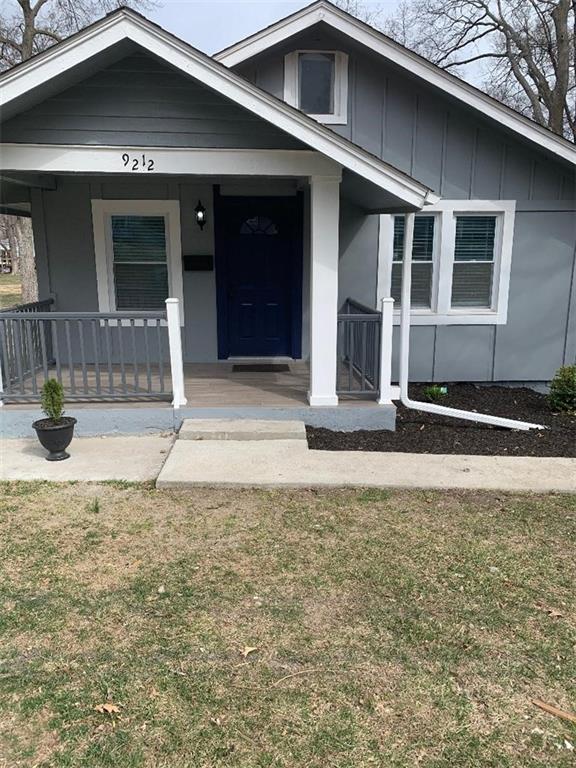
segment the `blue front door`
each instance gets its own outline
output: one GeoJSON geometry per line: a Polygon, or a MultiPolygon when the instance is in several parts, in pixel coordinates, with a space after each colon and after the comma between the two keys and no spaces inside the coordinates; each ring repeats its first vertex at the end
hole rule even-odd
{"type": "Polygon", "coordinates": [[[239,357],[299,356],[299,339],[301,295],[301,236],[298,211],[299,198],[218,197],[216,207],[216,252],[218,292],[219,354],[220,358],[239,357]]]}

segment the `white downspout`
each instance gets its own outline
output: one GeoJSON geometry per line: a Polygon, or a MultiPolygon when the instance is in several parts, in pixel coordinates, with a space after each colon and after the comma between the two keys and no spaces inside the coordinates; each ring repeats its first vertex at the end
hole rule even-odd
{"type": "Polygon", "coordinates": [[[424,412],[483,423],[505,428],[521,430],[538,429],[546,429],[541,425],[451,408],[438,405],[411,400],[408,395],[409,350],[410,336],[410,331],[412,256],[415,213],[407,213],[405,217],[401,305],[400,344],[400,364],[399,368],[400,400],[405,407],[424,412]]]}

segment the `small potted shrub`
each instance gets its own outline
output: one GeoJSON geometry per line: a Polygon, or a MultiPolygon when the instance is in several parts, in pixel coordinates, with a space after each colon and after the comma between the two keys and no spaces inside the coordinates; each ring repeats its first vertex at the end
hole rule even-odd
{"type": "Polygon", "coordinates": [[[72,440],[76,418],[64,416],[64,394],[62,385],[56,380],[50,379],[43,385],[41,393],[41,406],[46,418],[35,421],[32,426],[36,431],[40,444],[50,452],[46,458],[49,461],[60,461],[70,457],[66,450],[72,440]]]}
{"type": "Polygon", "coordinates": [[[548,402],[551,409],[556,412],[576,412],[576,365],[559,367],[551,383],[548,398],[548,402]]]}

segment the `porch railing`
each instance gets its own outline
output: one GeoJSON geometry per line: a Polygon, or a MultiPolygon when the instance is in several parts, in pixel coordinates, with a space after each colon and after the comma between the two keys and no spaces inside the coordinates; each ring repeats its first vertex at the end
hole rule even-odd
{"type": "Polygon", "coordinates": [[[0,313],[0,368],[2,373],[0,395],[5,402],[39,400],[42,385],[48,378],[55,378],[62,384],[67,401],[165,399],[175,398],[180,406],[184,402],[181,350],[177,358],[180,335],[178,301],[169,299],[176,304],[167,305],[167,311],[98,313],[82,312],[49,312],[50,302],[37,302],[42,308],[25,305],[0,313]]]}
{"type": "Polygon", "coordinates": [[[381,313],[347,297],[338,318],[338,362],[337,395],[377,396],[379,392],[379,369],[381,326],[381,313]]]}
{"type": "Polygon", "coordinates": [[[38,363],[41,358],[43,345],[46,358],[51,361],[53,357],[51,336],[46,337],[42,321],[37,318],[38,313],[49,312],[54,302],[52,297],[44,300],[18,305],[0,311],[0,318],[6,318],[14,313],[34,316],[27,319],[24,333],[18,324],[6,324],[0,320],[0,333],[4,330],[2,349],[4,375],[8,384],[14,383],[17,371],[23,378],[35,374],[39,367],[38,363]]]}

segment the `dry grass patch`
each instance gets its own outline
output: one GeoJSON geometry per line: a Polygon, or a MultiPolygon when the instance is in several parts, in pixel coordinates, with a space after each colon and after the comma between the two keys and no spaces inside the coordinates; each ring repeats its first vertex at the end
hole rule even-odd
{"type": "Polygon", "coordinates": [[[16,483],[2,486],[0,526],[4,554],[0,560],[0,766],[91,766],[206,768],[409,766],[568,766],[574,763],[576,728],[539,711],[530,702],[535,697],[575,710],[574,648],[576,643],[575,567],[576,497],[461,492],[299,491],[231,491],[161,492],[143,485],[16,483]],[[119,709],[108,712],[93,709],[107,701],[119,709]]]}

